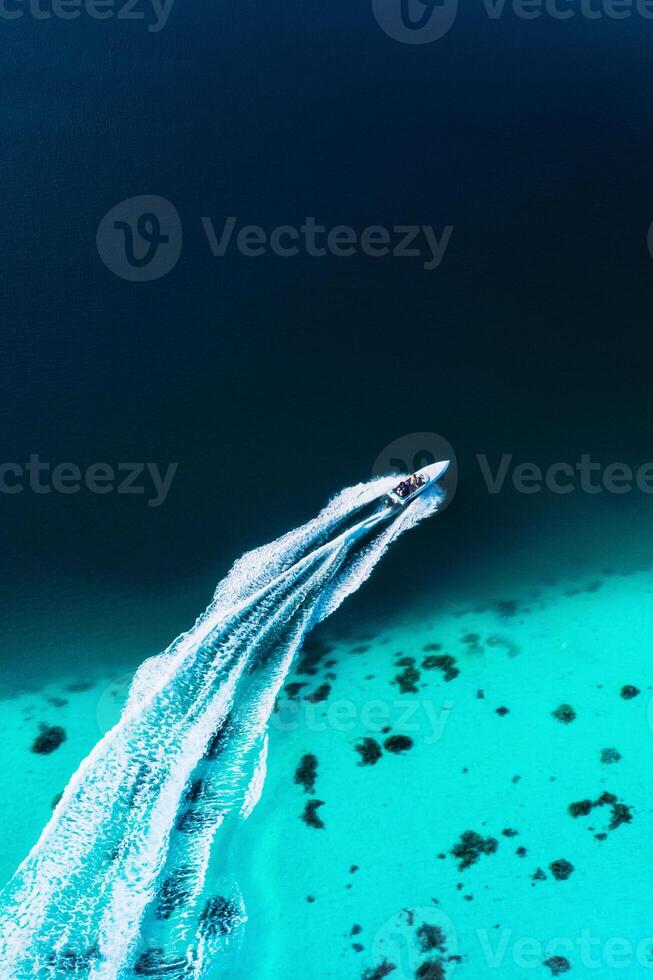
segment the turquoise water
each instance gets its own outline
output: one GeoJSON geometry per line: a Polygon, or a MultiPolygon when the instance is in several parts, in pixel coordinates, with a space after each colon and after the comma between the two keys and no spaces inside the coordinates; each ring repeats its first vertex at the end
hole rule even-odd
{"type": "MultiPolygon", "coordinates": [[[[0,897],[0,959],[11,977],[54,976],[69,972],[97,978],[155,975],[206,977],[226,967],[247,913],[236,881],[230,882],[224,862],[229,842],[257,803],[264,781],[268,742],[267,723],[280,688],[306,633],[329,615],[366,580],[395,537],[435,512],[442,496],[433,490],[399,511],[378,499],[397,482],[394,476],[343,491],[313,521],[240,559],[218,588],[206,612],[160,656],[147,661],[138,670],[119,721],[96,746],[67,786],[43,834],[0,897]]],[[[31,748],[37,755],[51,755],[66,739],[64,727],[43,725],[31,748]]],[[[53,695],[48,703],[61,708],[65,699],[53,695]]]]}
{"type": "Polygon", "coordinates": [[[245,832],[237,861],[245,863],[250,847],[255,857],[250,870],[259,887],[257,906],[251,910],[255,931],[241,976],[248,977],[259,962],[262,977],[285,976],[299,937],[308,952],[302,976],[343,978],[362,975],[386,960],[397,967],[392,976],[411,978],[429,957],[421,953],[417,929],[425,922],[441,926],[447,937],[446,955],[461,955],[460,964],[447,962],[443,976],[549,976],[542,962],[563,954],[577,975],[610,978],[627,966],[629,976],[650,976],[652,934],[643,887],[653,865],[648,844],[652,827],[646,760],[651,745],[651,667],[648,649],[653,580],[650,571],[602,577],[600,588],[588,579],[514,593],[517,611],[508,617],[494,605],[483,612],[458,607],[393,625],[355,654],[358,638],[334,645],[334,688],[319,725],[300,711],[296,730],[272,733],[268,779],[260,806],[245,832]],[[292,780],[299,759],[309,751],[319,758],[315,790],[325,828],[313,830],[299,820],[307,795],[292,780]],[[399,756],[386,751],[375,765],[362,766],[354,745],[365,736],[384,743],[379,727],[387,717],[393,733],[410,735],[414,747],[399,756]],[[497,841],[498,849],[463,871],[451,852],[466,830],[497,841]],[[594,801],[607,791],[627,805],[633,820],[609,831],[615,813],[609,804],[594,808],[589,816],[570,817],[569,804],[587,799],[594,801]],[[414,658],[420,674],[416,693],[402,695],[393,683],[400,654],[414,658]],[[452,655],[461,674],[447,682],[441,671],[420,669],[434,642],[452,655]],[[555,880],[549,866],[562,859],[575,866],[568,880],[555,880]],[[577,716],[570,724],[559,722],[551,712],[569,703],[577,716]],[[619,692],[631,682],[642,692],[628,701],[619,692]],[[343,714],[351,701],[355,707],[351,723],[341,724],[343,714]],[[542,868],[545,880],[532,878],[542,868]]]}
{"type": "MultiPolygon", "coordinates": [[[[553,581],[542,572],[569,534],[565,531],[525,562],[515,553],[487,563],[469,591],[446,590],[375,623],[336,617],[311,636],[284,683],[264,741],[235,739],[226,752],[249,746],[243,777],[222,786],[247,813],[261,791],[260,801],[246,821],[228,819],[213,844],[206,880],[237,908],[227,962],[206,962],[207,976],[249,977],[294,977],[300,948],[303,978],[396,976],[545,976],[560,971],[582,976],[649,976],[653,944],[643,891],[651,867],[647,767],[652,726],[649,624],[653,602],[651,565],[639,557],[624,520],[613,564],[587,553],[576,570],[553,581]]],[[[67,780],[98,739],[117,722],[136,664],[108,678],[85,662],[74,674],[3,702],[3,794],[9,847],[2,856],[2,878],[8,878],[38,836],[67,780]],[[68,737],[51,755],[29,751],[42,723],[61,725],[68,737]]],[[[174,919],[145,918],[138,944],[190,943],[196,926],[174,931],[174,919]]],[[[73,883],[77,913],[88,888],[117,885],[100,861],[73,883]]],[[[76,919],[54,888],[50,923],[57,936],[76,919]]],[[[109,800],[97,784],[87,797],[94,803],[93,833],[104,826],[109,800]]],[[[51,939],[47,930],[30,930],[25,948],[43,950],[51,939]]],[[[188,865],[189,853],[174,842],[165,859],[188,865]]],[[[11,977],[38,975],[26,957],[12,968],[11,977]]],[[[146,755],[169,743],[163,731],[148,729],[153,740],[146,755]]],[[[151,883],[157,894],[168,875],[164,865],[153,869],[151,883]]],[[[204,890],[183,914],[193,923],[206,898],[204,890]]],[[[248,714],[261,693],[256,684],[242,700],[248,714]]],[[[122,929],[124,904],[107,903],[122,929]]],[[[53,827],[40,846],[52,856],[53,827]]]]}
{"type": "MultiPolygon", "coordinates": [[[[53,465],[149,460],[179,468],[164,507],[127,495],[3,494],[0,585],[4,601],[0,687],[0,789],[3,801],[0,882],[6,883],[35,846],[69,780],[118,719],[137,669],[195,621],[235,557],[305,521],[335,487],[371,478],[378,453],[402,435],[430,429],[446,435],[458,452],[461,480],[454,505],[393,548],[368,582],[320,629],[331,649],[315,675],[290,675],[289,683],[307,683],[293,702],[283,693],[268,736],[266,782],[261,786],[263,746],[255,746],[239,789],[263,792],[249,820],[224,825],[212,895],[224,895],[250,917],[230,949],[230,973],[248,978],[361,977],[394,967],[388,975],[547,976],[567,957],[572,977],[648,976],[649,720],[650,507],[640,494],[571,498],[486,492],[475,454],[546,466],[590,453],[603,464],[650,460],[651,267],[646,235],[652,218],[650,58],[653,24],[644,18],[519,18],[508,2],[497,20],[480,4],[461,4],[454,30],[435,44],[400,45],[378,27],[370,4],[243,0],[238,4],[176,2],[166,29],[152,36],[140,21],[24,17],[4,26],[6,111],[1,118],[5,187],[1,466],[39,453],[53,465]],[[203,215],[220,227],[229,214],[264,227],[299,226],[310,214],[327,227],[455,226],[441,269],[427,272],[419,260],[228,254],[218,261],[207,246],[203,215]],[[161,194],[180,212],[183,252],[170,275],[147,285],[120,280],[105,267],[95,244],[99,222],[118,202],[139,194],[161,194]],[[461,872],[451,852],[468,830],[487,852],[461,872]],[[393,685],[402,657],[415,658],[417,694],[393,685]],[[43,726],[66,734],[49,755],[31,752],[43,726]],[[377,764],[361,767],[357,743],[367,737],[381,746],[377,764]],[[418,929],[440,923],[445,939],[420,952],[418,929]],[[554,880],[549,865],[563,858],[575,866],[567,881],[554,880]],[[390,715],[391,733],[377,732],[368,704],[390,715]],[[421,666],[428,655],[455,657],[453,668],[421,666]],[[413,739],[398,755],[383,746],[393,734],[413,739]],[[577,717],[565,725],[550,713],[569,703],[577,717]],[[571,819],[567,806],[588,799],[591,812],[571,819]],[[605,831],[621,804],[633,818],[605,831]],[[628,701],[619,696],[624,683],[642,692],[628,701]],[[327,683],[326,700],[304,701],[327,683]],[[544,950],[558,936],[563,953],[544,950]]],[[[168,944],[173,920],[153,917],[144,941],[168,944]]],[[[194,943],[196,901],[178,947],[194,943]]],[[[44,933],[38,928],[20,946],[26,958],[44,933]]]]}

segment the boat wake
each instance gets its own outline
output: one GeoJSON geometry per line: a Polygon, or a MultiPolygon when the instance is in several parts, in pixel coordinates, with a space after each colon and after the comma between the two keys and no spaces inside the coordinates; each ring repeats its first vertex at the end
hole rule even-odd
{"type": "Polygon", "coordinates": [[[393,539],[436,511],[443,496],[434,490],[398,511],[386,504],[361,517],[397,480],[391,477],[343,490],[315,519],[266,546],[245,554],[219,585],[206,612],[162,654],[144,663],[136,673],[122,717],[75,772],[41,837],[0,896],[0,973],[11,980],[75,976],[98,980],[125,980],[132,977],[207,978],[219,963],[223,977],[246,916],[243,900],[225,874],[224,859],[230,832],[253,810],[263,788],[267,747],[266,727],[280,689],[307,632],[330,614],[366,580],[393,539]]]}

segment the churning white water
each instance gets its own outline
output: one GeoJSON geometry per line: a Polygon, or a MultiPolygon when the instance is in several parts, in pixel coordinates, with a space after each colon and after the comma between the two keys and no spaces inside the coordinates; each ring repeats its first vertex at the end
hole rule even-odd
{"type": "Polygon", "coordinates": [[[144,663],[134,678],[128,702],[117,725],[108,732],[74,774],[40,839],[0,896],[0,974],[13,980],[75,976],[104,980],[138,977],[205,978],[234,941],[246,916],[244,903],[233,884],[220,885],[220,852],[231,828],[251,813],[263,788],[267,747],[266,728],[281,686],[308,630],[331,613],[366,580],[392,540],[436,510],[442,498],[433,490],[398,511],[382,504],[371,514],[373,503],[397,481],[393,476],[341,491],[314,520],[239,559],[217,589],[207,611],[161,655],[144,663]]]}

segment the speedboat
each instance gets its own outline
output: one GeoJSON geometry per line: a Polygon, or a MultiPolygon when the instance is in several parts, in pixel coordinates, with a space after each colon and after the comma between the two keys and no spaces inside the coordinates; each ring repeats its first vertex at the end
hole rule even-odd
{"type": "Polygon", "coordinates": [[[393,506],[404,506],[420,495],[439,480],[448,469],[450,461],[446,460],[434,463],[419,470],[403,480],[387,494],[387,499],[393,506]]]}

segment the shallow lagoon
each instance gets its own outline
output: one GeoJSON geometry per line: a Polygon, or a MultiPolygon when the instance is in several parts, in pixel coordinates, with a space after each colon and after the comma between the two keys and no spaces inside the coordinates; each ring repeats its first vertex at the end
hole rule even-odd
{"type": "MultiPolygon", "coordinates": [[[[257,809],[232,838],[228,865],[244,896],[249,917],[234,976],[272,978],[294,975],[299,949],[304,977],[380,977],[393,964],[392,976],[481,976],[495,968],[502,977],[549,976],[571,964],[570,975],[611,977],[623,967],[630,976],[650,976],[653,942],[643,887],[653,867],[649,845],[652,828],[648,775],[653,681],[648,645],[653,599],[653,574],[632,550],[632,558],[546,583],[538,570],[488,564],[486,590],[439,591],[430,611],[428,594],[401,616],[393,611],[383,620],[359,622],[355,603],[312,638],[287,681],[271,723],[266,783],[257,809]],[[307,755],[316,758],[310,778],[299,768],[307,755]]],[[[5,881],[37,837],[71,772],[118,716],[135,665],[124,664],[109,673],[99,660],[71,664],[68,676],[2,701],[5,847],[0,872],[5,881]],[[30,752],[42,724],[62,726],[67,739],[48,755],[30,752]]]]}
{"type": "MultiPolygon", "coordinates": [[[[653,597],[651,573],[642,571],[628,576],[612,575],[596,581],[570,581],[515,597],[515,607],[506,604],[479,611],[453,609],[425,619],[398,623],[357,655],[355,641],[333,648],[336,676],[330,698],[351,701],[359,708],[351,732],[329,722],[326,704],[323,727],[304,715],[293,732],[272,732],[268,778],[260,806],[241,835],[236,865],[252,854],[249,874],[255,895],[242,975],[283,976],[301,945],[304,977],[361,977],[385,961],[396,966],[392,977],[438,976],[416,972],[429,959],[441,961],[445,976],[484,976],[494,968],[501,977],[547,976],[565,966],[554,957],[568,959],[573,975],[607,977],[627,966],[629,976],[651,975],[653,942],[644,896],[636,897],[653,864],[647,844],[652,828],[646,759],[651,742],[651,666],[647,648],[653,597]],[[376,764],[361,766],[355,743],[367,736],[383,743],[384,735],[361,723],[371,698],[387,704],[393,734],[408,734],[415,744],[402,754],[385,751],[376,764]],[[308,793],[292,782],[296,765],[306,751],[318,756],[315,792],[325,828],[308,827],[300,818],[308,793]],[[420,675],[416,693],[401,695],[394,684],[398,654],[415,658],[420,675]],[[439,670],[420,669],[433,642],[452,654],[461,673],[448,682],[439,670]],[[450,853],[467,830],[497,846],[471,851],[471,866],[450,853]],[[424,953],[419,930],[424,924],[439,925],[446,937],[446,948],[424,953]],[[572,816],[569,804],[602,798],[611,795],[587,815],[572,816]],[[425,705],[446,716],[440,731],[434,731],[425,705]],[[572,721],[561,720],[552,713],[565,703],[574,708],[572,721]],[[625,685],[635,685],[641,693],[631,697],[621,695],[625,685]],[[623,622],[628,622],[627,656],[614,654],[624,649],[623,622]],[[400,706],[414,712],[400,724],[400,706]]],[[[308,678],[311,690],[322,678],[308,678]]]]}

